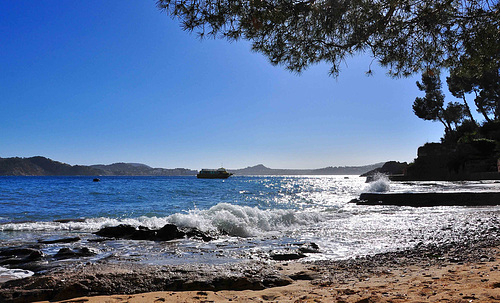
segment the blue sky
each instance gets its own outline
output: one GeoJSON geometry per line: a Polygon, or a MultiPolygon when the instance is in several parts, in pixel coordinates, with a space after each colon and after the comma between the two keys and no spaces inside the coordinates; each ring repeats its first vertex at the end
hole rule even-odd
{"type": "Polygon", "coordinates": [[[0,157],[40,155],[71,164],[109,164],[115,162],[140,162],[156,167],[183,167],[195,169],[223,166],[230,168],[240,168],[261,163],[271,168],[317,168],[329,166],[361,165],[390,160],[413,161],[417,148],[427,142],[438,141],[443,132],[441,124],[420,120],[412,113],[411,106],[415,97],[421,95],[415,85],[416,79],[392,79],[386,75],[386,70],[376,67],[374,76],[364,76],[372,59],[362,56],[352,58],[343,66],[339,79],[329,77],[327,65],[313,66],[300,75],[290,73],[283,68],[270,65],[264,56],[250,51],[250,45],[245,41],[230,43],[224,40],[199,40],[195,35],[182,31],[178,22],[158,10],[154,1],[16,1],[0,1],[0,157]]]}

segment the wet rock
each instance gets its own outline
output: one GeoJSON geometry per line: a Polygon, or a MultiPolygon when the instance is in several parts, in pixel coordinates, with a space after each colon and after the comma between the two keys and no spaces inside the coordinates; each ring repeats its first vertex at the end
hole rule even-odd
{"type": "Polygon", "coordinates": [[[59,259],[67,259],[83,257],[88,257],[97,254],[90,249],[86,247],[81,247],[83,248],[77,248],[73,249],[69,248],[61,248],[58,252],[54,257],[54,258],[59,259]]]}
{"type": "Polygon", "coordinates": [[[79,237],[71,237],[67,238],[54,239],[44,240],[38,240],[39,243],[45,244],[49,244],[66,243],[71,243],[80,241],[82,239],[79,237]]]}
{"type": "Polygon", "coordinates": [[[71,270],[64,273],[60,271],[53,271],[50,276],[39,275],[20,280],[10,281],[0,285],[0,302],[58,301],[78,297],[93,295],[131,294],[144,292],[193,290],[197,291],[242,290],[250,289],[255,290],[263,289],[267,287],[284,286],[293,282],[290,278],[283,276],[265,264],[241,265],[223,265],[216,269],[210,267],[186,265],[178,267],[164,267],[124,264],[120,266],[105,264],[93,264],[80,267],[76,270],[71,270]]]}
{"type": "Polygon", "coordinates": [[[183,238],[185,235],[185,233],[179,230],[176,225],[172,224],[167,224],[158,230],[156,235],[158,240],[166,241],[170,240],[183,238]]]}
{"type": "Polygon", "coordinates": [[[45,255],[39,250],[32,248],[7,248],[0,251],[0,265],[14,265],[27,263],[41,260],[45,255]]]}
{"type": "Polygon", "coordinates": [[[208,242],[214,240],[214,238],[208,235],[200,230],[196,228],[191,228],[184,232],[188,238],[191,238],[200,239],[206,242],[208,242]]]}
{"type": "Polygon", "coordinates": [[[11,248],[1,248],[0,251],[0,257],[6,257],[25,256],[30,255],[30,254],[40,250],[38,250],[34,248],[18,247],[15,247],[11,248]]]}
{"type": "Polygon", "coordinates": [[[37,272],[45,270],[50,267],[47,262],[43,262],[47,256],[43,252],[39,250],[34,248],[18,247],[12,248],[5,248],[0,250],[0,265],[8,267],[12,267],[17,269],[28,270],[33,272],[37,272]]]}
{"type": "Polygon", "coordinates": [[[275,252],[270,254],[271,259],[275,260],[276,261],[284,261],[295,260],[300,259],[306,257],[306,255],[299,251],[295,252],[275,252]]]}
{"type": "Polygon", "coordinates": [[[116,238],[126,238],[133,234],[136,230],[136,228],[130,225],[122,224],[120,224],[120,225],[112,227],[105,227],[95,233],[95,234],[103,237],[116,238]]]}
{"type": "Polygon", "coordinates": [[[113,227],[105,227],[94,234],[96,234],[103,237],[125,239],[138,240],[165,241],[181,239],[187,236],[189,238],[200,239],[204,241],[212,241],[214,238],[207,234],[196,228],[189,228],[184,231],[179,229],[175,224],[167,224],[160,229],[156,230],[153,230],[143,226],[136,228],[132,226],[123,224],[113,227]]]}
{"type": "Polygon", "coordinates": [[[312,242],[308,242],[303,244],[297,249],[301,252],[304,253],[320,253],[320,251],[319,247],[316,243],[312,242]]]}
{"type": "Polygon", "coordinates": [[[79,218],[70,218],[66,219],[57,219],[52,222],[63,223],[64,223],[79,222],[77,223],[85,222],[85,219],[79,218]]]}
{"type": "Polygon", "coordinates": [[[146,227],[140,226],[140,227],[127,237],[128,238],[132,240],[155,240],[157,232],[146,227]]]}

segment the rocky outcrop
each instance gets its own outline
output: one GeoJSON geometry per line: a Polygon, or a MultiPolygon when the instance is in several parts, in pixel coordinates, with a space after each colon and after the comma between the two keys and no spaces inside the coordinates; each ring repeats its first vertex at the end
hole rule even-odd
{"type": "Polygon", "coordinates": [[[444,206],[475,206],[500,205],[500,192],[427,192],[425,193],[362,193],[358,199],[354,199],[352,202],[358,205],[389,205],[402,206],[421,207],[444,206]]]}
{"type": "Polygon", "coordinates": [[[74,249],[68,248],[61,248],[54,256],[54,258],[59,260],[64,259],[69,259],[94,256],[96,253],[90,249],[86,247],[83,247],[79,248],[72,248],[74,249]]]}
{"type": "Polygon", "coordinates": [[[361,177],[366,177],[373,176],[379,174],[384,174],[390,176],[397,175],[401,175],[405,174],[408,164],[405,162],[390,161],[385,163],[382,167],[374,169],[368,172],[361,175],[361,177]]]}
{"type": "Polygon", "coordinates": [[[143,226],[135,227],[130,225],[122,224],[114,227],[105,227],[95,233],[95,234],[103,237],[136,240],[166,241],[177,239],[181,239],[185,237],[199,239],[207,242],[213,240],[214,238],[196,228],[188,228],[181,230],[174,224],[167,224],[159,230],[153,230],[143,226]]]}
{"type": "Polygon", "coordinates": [[[38,241],[39,243],[46,244],[66,243],[71,243],[80,241],[82,239],[79,237],[70,237],[68,238],[47,239],[42,239],[38,241]]]}
{"type": "Polygon", "coordinates": [[[500,179],[500,175],[497,164],[498,159],[498,155],[495,142],[490,140],[477,140],[470,143],[462,143],[454,145],[449,145],[437,143],[428,143],[418,149],[418,156],[414,163],[407,168],[405,176],[395,180],[470,180],[493,179],[500,179]]]}
{"type": "Polygon", "coordinates": [[[23,302],[63,300],[84,296],[122,294],[130,294],[157,291],[187,291],[191,290],[206,291],[235,290],[259,290],[270,287],[283,286],[292,283],[291,279],[279,273],[267,264],[249,264],[223,265],[218,267],[202,266],[167,266],[127,265],[93,264],[89,263],[65,272],[56,272],[42,276],[34,276],[19,280],[13,280],[0,284],[0,302],[23,302]]]}

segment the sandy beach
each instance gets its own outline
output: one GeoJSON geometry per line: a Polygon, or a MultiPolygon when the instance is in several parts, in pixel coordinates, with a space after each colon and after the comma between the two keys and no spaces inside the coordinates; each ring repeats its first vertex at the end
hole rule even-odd
{"type": "Polygon", "coordinates": [[[338,271],[334,269],[311,264],[291,263],[285,263],[278,265],[282,274],[297,278],[291,285],[260,290],[224,291],[195,291],[153,292],[130,295],[122,295],[83,297],[57,302],[201,302],[500,302],[500,274],[498,260],[500,256],[500,247],[487,249],[489,256],[483,256],[483,261],[469,262],[464,263],[422,264],[407,266],[391,266],[375,267],[371,269],[371,273],[365,273],[351,277],[346,272],[338,271]]]}

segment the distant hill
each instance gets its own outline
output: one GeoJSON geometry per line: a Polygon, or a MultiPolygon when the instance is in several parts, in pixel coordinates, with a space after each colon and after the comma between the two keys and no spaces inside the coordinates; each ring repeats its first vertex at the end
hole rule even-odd
{"type": "Polygon", "coordinates": [[[55,161],[44,157],[36,156],[37,157],[25,158],[0,158],[0,175],[21,176],[61,176],[84,175],[101,175],[102,171],[86,166],[75,165],[75,166],[55,161]]]}
{"type": "Polygon", "coordinates": [[[384,162],[363,166],[349,166],[329,167],[317,169],[272,169],[265,166],[261,164],[255,166],[249,167],[242,169],[233,169],[229,171],[235,175],[360,175],[372,170],[383,166],[384,162]]]}
{"type": "Polygon", "coordinates": [[[183,168],[168,169],[162,168],[153,168],[144,164],[134,163],[116,163],[108,165],[92,165],[89,167],[103,171],[103,175],[125,176],[129,175],[138,176],[193,176],[197,174],[197,171],[183,168]]]}
{"type": "Polygon", "coordinates": [[[133,163],[117,163],[109,165],[94,165],[90,166],[74,165],[74,166],[56,161],[40,156],[25,158],[14,157],[16,158],[0,158],[0,175],[9,176],[100,176],[106,175],[113,176],[173,176],[196,175],[197,171],[181,168],[170,169],[158,168],[153,168],[143,164],[133,163]]]}
{"type": "MultiPolygon", "coordinates": [[[[180,168],[169,169],[163,168],[153,168],[147,165],[138,163],[117,163],[106,165],[101,164],[88,166],[78,165],[71,165],[39,156],[27,158],[0,158],[0,175],[7,176],[114,176],[195,176],[198,172],[195,170],[180,168]]],[[[261,164],[243,169],[237,169],[227,170],[236,175],[332,175],[360,175],[377,168],[381,168],[384,163],[378,163],[373,165],[357,166],[329,167],[317,169],[271,169],[261,164]]]]}

